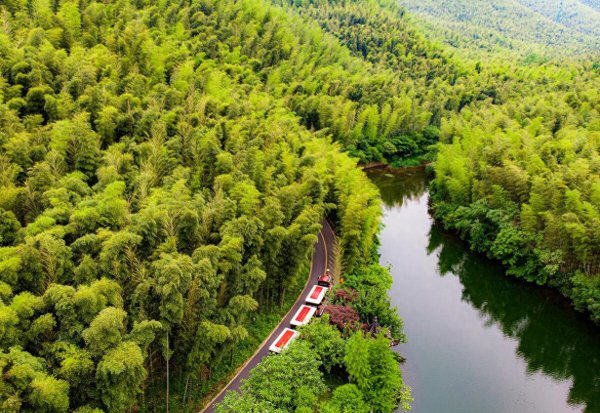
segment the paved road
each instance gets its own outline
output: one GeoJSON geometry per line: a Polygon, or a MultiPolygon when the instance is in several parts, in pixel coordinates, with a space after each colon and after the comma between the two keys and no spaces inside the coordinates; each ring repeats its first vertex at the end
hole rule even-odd
{"type": "Polygon", "coordinates": [[[302,292],[293,306],[280,323],[273,331],[269,337],[264,341],[255,353],[238,372],[237,374],[209,404],[201,413],[213,413],[216,407],[223,399],[226,393],[230,391],[235,391],[239,389],[243,379],[247,378],[251,370],[265,357],[270,353],[268,349],[272,342],[285,328],[290,327],[290,323],[291,319],[298,309],[304,303],[304,299],[312,287],[317,281],[319,276],[323,274],[328,266],[332,269],[333,263],[333,247],[335,239],[335,235],[331,227],[328,222],[324,220],[322,228],[318,236],[318,240],[314,248],[311,265],[310,276],[302,292]]]}

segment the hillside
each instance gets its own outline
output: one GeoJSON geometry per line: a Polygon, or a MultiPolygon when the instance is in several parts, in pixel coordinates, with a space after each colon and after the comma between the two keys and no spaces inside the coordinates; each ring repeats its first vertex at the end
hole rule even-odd
{"type": "MultiPolygon", "coordinates": [[[[330,141],[329,134],[349,148],[351,140],[362,146],[363,136],[374,136],[372,118],[388,120],[389,134],[404,128],[422,129],[427,122],[417,123],[422,109],[405,110],[412,100],[397,100],[400,85],[388,71],[352,56],[348,49],[314,25],[262,0],[173,2],[68,0],[27,2],[11,1],[0,4],[0,368],[1,372],[0,409],[4,412],[116,412],[164,409],[168,402],[175,411],[196,410],[203,394],[235,368],[273,326],[292,292],[304,284],[312,248],[324,216],[335,226],[350,294],[362,297],[358,309],[349,309],[359,343],[369,342],[387,364],[380,366],[390,380],[380,384],[381,397],[368,401],[394,409],[404,385],[387,337],[364,338],[357,326],[377,316],[384,327],[402,339],[402,322],[388,304],[389,274],[378,265],[375,250],[380,211],[377,192],[351,159],[330,141]]],[[[321,368],[315,376],[315,398],[302,403],[310,408],[333,391],[323,381],[321,368]]],[[[305,354],[316,368],[324,364],[317,350],[305,354]]],[[[361,396],[372,389],[348,383],[361,396]]],[[[338,356],[334,367],[352,369],[338,356]]],[[[325,325],[331,335],[341,335],[336,327],[325,325]]],[[[336,341],[342,351],[348,335],[336,341]]]]}
{"type": "Polygon", "coordinates": [[[400,3],[418,19],[424,21],[426,26],[448,45],[468,51],[483,49],[487,51],[514,51],[522,54],[533,53],[571,55],[594,53],[600,52],[600,9],[597,3],[574,0],[499,0],[492,2],[481,0],[454,0],[432,1],[401,0],[400,3]]]}

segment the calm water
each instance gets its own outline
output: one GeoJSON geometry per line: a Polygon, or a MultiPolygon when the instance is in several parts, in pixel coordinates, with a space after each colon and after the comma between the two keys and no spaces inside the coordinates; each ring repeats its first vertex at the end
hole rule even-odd
{"type": "Polygon", "coordinates": [[[563,300],[545,289],[525,284],[504,276],[498,265],[470,252],[464,244],[432,222],[427,210],[428,198],[424,173],[419,170],[398,176],[372,173],[371,178],[380,188],[384,202],[385,227],[381,235],[381,263],[392,266],[394,284],[390,294],[404,321],[409,342],[397,348],[407,360],[403,367],[405,379],[412,388],[414,398],[413,413],[516,413],[525,412],[548,413],[575,412],[600,413],[600,330],[570,309],[563,300]]]}

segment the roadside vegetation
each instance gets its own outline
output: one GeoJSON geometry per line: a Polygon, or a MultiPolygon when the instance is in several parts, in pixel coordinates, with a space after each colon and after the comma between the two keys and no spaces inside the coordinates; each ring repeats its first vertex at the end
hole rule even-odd
{"type": "Polygon", "coordinates": [[[216,410],[220,413],[298,412],[351,413],[387,413],[395,411],[399,405],[404,410],[410,410],[410,389],[405,386],[398,365],[398,355],[390,350],[391,337],[403,342],[402,324],[395,311],[391,309],[387,291],[391,286],[392,279],[388,271],[377,264],[373,264],[344,277],[344,284],[337,286],[331,291],[325,314],[299,329],[301,333],[300,338],[281,354],[268,356],[255,368],[239,392],[230,393],[216,410]],[[383,327],[371,328],[378,319],[383,327]],[[339,384],[332,387],[329,383],[339,384]]]}

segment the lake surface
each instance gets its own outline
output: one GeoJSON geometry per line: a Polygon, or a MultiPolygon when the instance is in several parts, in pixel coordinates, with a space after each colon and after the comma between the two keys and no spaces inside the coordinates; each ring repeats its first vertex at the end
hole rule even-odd
{"type": "Polygon", "coordinates": [[[381,264],[390,266],[395,281],[389,295],[404,320],[408,343],[396,347],[407,360],[402,367],[405,380],[412,388],[414,413],[551,413],[574,412],[600,413],[600,329],[572,310],[564,299],[547,289],[527,284],[504,275],[501,266],[471,252],[465,244],[433,222],[428,213],[427,181],[423,171],[411,171],[398,175],[373,172],[370,176],[380,189],[384,203],[384,228],[381,234],[381,264]]]}

